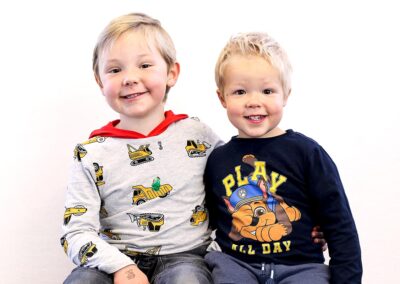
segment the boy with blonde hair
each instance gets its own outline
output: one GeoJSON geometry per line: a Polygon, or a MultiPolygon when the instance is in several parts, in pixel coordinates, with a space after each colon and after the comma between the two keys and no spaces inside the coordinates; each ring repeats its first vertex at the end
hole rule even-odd
{"type": "Polygon", "coordinates": [[[141,13],[134,13],[115,18],[103,31],[94,50],[93,65],[96,80],[108,104],[119,114],[120,118],[91,133],[90,139],[76,146],[66,196],[62,243],[66,253],[77,266],[63,283],[116,283],[175,283],[211,283],[211,277],[203,258],[210,240],[210,232],[207,212],[204,206],[205,197],[203,179],[205,164],[209,153],[222,142],[209,127],[195,119],[191,119],[186,115],[178,115],[164,109],[167,94],[177,81],[180,69],[172,40],[157,20],[141,13]]]}
{"type": "Polygon", "coordinates": [[[286,54],[279,44],[265,33],[243,33],[231,38],[222,51],[216,64],[215,75],[218,96],[222,105],[226,109],[229,120],[238,130],[238,134],[226,144],[214,150],[207,161],[205,176],[207,206],[210,212],[210,223],[216,231],[216,242],[220,247],[206,255],[206,260],[212,272],[214,283],[305,283],[309,284],[334,283],[361,283],[362,270],[360,246],[356,228],[351,212],[336,166],[324,149],[315,141],[293,130],[282,130],[279,126],[291,89],[291,67],[286,54]],[[308,233],[316,224],[320,225],[329,246],[330,259],[329,268],[324,263],[324,259],[320,246],[312,243],[308,233]]]}

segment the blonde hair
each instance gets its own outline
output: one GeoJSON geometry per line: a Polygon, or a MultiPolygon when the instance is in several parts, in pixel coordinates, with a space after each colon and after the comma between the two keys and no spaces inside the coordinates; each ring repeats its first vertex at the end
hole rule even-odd
{"type": "MultiPolygon", "coordinates": [[[[167,64],[169,70],[176,61],[176,52],[174,44],[171,38],[161,25],[159,21],[143,13],[130,13],[113,19],[104,29],[100,34],[93,52],[93,59],[92,66],[95,76],[99,81],[99,58],[102,52],[107,48],[108,48],[123,34],[130,31],[141,31],[143,34],[147,42],[153,43],[167,64]]],[[[167,94],[169,89],[167,88],[167,94]]]]}
{"type": "Polygon", "coordinates": [[[291,78],[292,68],[287,55],[283,48],[271,37],[266,33],[261,33],[254,32],[250,33],[240,33],[231,37],[221,52],[217,61],[215,69],[215,79],[218,89],[223,90],[224,82],[224,69],[227,61],[234,55],[251,55],[260,56],[266,59],[272,66],[278,70],[282,84],[283,89],[286,97],[290,93],[291,85],[291,78]]]}

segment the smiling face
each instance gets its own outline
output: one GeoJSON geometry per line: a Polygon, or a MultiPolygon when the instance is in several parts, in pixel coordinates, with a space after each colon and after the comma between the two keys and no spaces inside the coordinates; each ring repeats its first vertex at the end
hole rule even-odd
{"type": "Polygon", "coordinates": [[[150,130],[164,119],[164,99],[167,87],[174,86],[179,74],[179,65],[175,62],[169,69],[166,62],[155,46],[145,38],[143,32],[137,31],[130,31],[123,34],[101,52],[99,58],[99,73],[96,79],[106,100],[113,110],[120,114],[120,128],[131,129],[131,125],[145,122],[146,121],[153,121],[155,125],[149,125],[150,130]]]}
{"type": "Polygon", "coordinates": [[[278,127],[278,125],[282,117],[283,109],[286,103],[288,95],[285,95],[278,71],[263,57],[254,55],[245,56],[241,55],[234,55],[228,59],[223,68],[223,88],[217,91],[220,100],[224,108],[226,108],[228,117],[230,121],[238,130],[238,137],[243,138],[262,138],[278,136],[285,132],[278,127]]]}

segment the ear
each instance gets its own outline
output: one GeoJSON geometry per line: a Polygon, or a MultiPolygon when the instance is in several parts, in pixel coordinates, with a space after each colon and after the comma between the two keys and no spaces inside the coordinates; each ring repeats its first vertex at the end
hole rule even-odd
{"type": "Polygon", "coordinates": [[[168,72],[168,76],[167,85],[169,87],[173,87],[176,83],[178,79],[180,72],[180,64],[177,62],[175,62],[170,68],[168,72]]]}
{"type": "Polygon", "coordinates": [[[285,94],[284,99],[283,106],[286,106],[288,99],[291,93],[291,89],[290,88],[287,94],[285,94]]]}
{"type": "Polygon", "coordinates": [[[100,89],[103,89],[103,86],[101,80],[98,75],[94,74],[95,79],[97,84],[99,85],[100,89]]]}
{"type": "Polygon", "coordinates": [[[223,93],[220,89],[216,89],[218,90],[216,91],[219,99],[223,107],[226,108],[226,103],[225,98],[223,93]]]}
{"type": "Polygon", "coordinates": [[[234,208],[231,204],[228,197],[224,196],[223,195],[223,200],[225,204],[227,207],[228,211],[232,214],[234,212],[234,208]]]}

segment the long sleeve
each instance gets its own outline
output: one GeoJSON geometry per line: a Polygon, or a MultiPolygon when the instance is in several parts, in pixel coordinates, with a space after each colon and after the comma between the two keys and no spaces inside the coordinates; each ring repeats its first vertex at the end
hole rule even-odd
{"type": "Polygon", "coordinates": [[[84,164],[84,160],[76,156],[75,160],[72,165],[66,195],[65,211],[64,218],[62,243],[67,254],[72,261],[77,265],[92,267],[97,267],[98,269],[110,274],[128,265],[133,264],[133,262],[129,257],[122,253],[115,247],[111,245],[99,237],[101,200],[94,177],[94,171],[84,164]]]}
{"type": "Polygon", "coordinates": [[[334,163],[325,151],[320,147],[315,149],[310,157],[309,178],[310,187],[312,195],[316,197],[315,201],[318,206],[317,211],[322,230],[328,242],[330,258],[331,258],[329,265],[331,272],[331,283],[361,283],[362,269],[360,245],[356,228],[347,198],[337,169],[334,163]]]}

